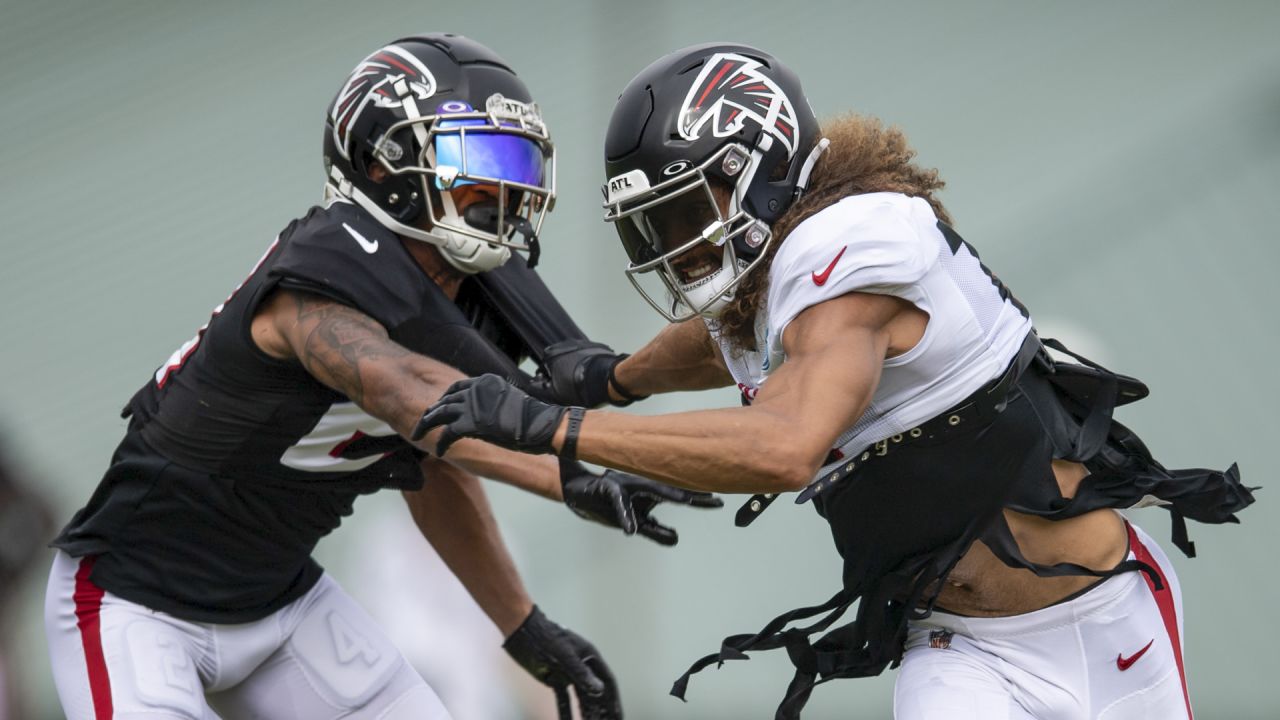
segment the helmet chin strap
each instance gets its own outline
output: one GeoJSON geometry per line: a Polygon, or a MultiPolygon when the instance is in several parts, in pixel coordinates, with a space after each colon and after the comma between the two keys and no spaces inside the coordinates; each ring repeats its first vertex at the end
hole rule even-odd
{"type": "MultiPolygon", "coordinates": [[[[680,289],[679,296],[673,304],[672,312],[674,316],[675,306],[681,302],[688,304],[690,309],[700,316],[715,318],[728,305],[735,294],[729,289],[750,264],[748,260],[738,258],[732,250],[732,241],[727,241],[722,256],[722,267],[699,282],[696,287],[677,285],[680,289]],[[700,302],[692,302],[695,295],[700,302]]],[[[766,133],[750,151],[749,161],[736,179],[729,201],[729,215],[735,215],[744,207],[746,194],[765,156],[772,146],[773,138],[766,133]]],[[[768,229],[768,225],[757,218],[756,222],[768,229]]]]}
{"type": "Polygon", "coordinates": [[[526,265],[531,269],[537,266],[540,255],[540,244],[532,223],[525,217],[513,213],[501,218],[497,201],[472,203],[463,214],[464,222],[470,226],[497,235],[500,221],[523,237],[525,246],[528,250],[526,265]]]}
{"type": "Polygon", "coordinates": [[[750,160],[734,183],[731,211],[735,212],[740,208],[745,207],[745,197],[765,156],[772,146],[773,138],[765,133],[755,145],[751,148],[749,156],[750,160]]]}
{"type": "Polygon", "coordinates": [[[809,154],[801,167],[797,177],[797,182],[793,194],[793,201],[800,198],[807,189],[810,176],[820,156],[827,150],[830,143],[829,139],[824,137],[819,140],[809,154]]]}
{"type": "MultiPolygon", "coordinates": [[[[489,243],[467,235],[441,224],[435,224],[434,229],[435,235],[447,241],[441,247],[441,253],[449,264],[460,270],[469,274],[491,270],[505,263],[510,257],[511,252],[509,248],[489,243]]],[[[445,219],[455,222],[464,222],[457,212],[455,203],[450,192],[439,192],[445,219]]]]}
{"type": "Polygon", "coordinates": [[[375,217],[379,223],[400,235],[443,247],[448,241],[423,230],[400,222],[388,214],[375,202],[346,179],[337,167],[332,167],[328,185],[327,194],[335,193],[354,202],[375,217]]]}
{"type": "MultiPolygon", "coordinates": [[[[402,78],[394,83],[393,88],[397,93],[401,102],[402,109],[407,119],[416,120],[422,117],[417,107],[416,101],[406,81],[402,78]]],[[[412,130],[420,147],[426,147],[429,136],[427,129],[422,123],[412,123],[412,130]]]]}
{"type": "Polygon", "coordinates": [[[733,298],[733,293],[726,290],[734,282],[745,265],[745,261],[736,261],[735,255],[726,247],[722,257],[722,267],[692,285],[676,284],[680,291],[675,299],[672,310],[674,315],[675,306],[682,302],[697,314],[706,317],[716,317],[733,298]]]}

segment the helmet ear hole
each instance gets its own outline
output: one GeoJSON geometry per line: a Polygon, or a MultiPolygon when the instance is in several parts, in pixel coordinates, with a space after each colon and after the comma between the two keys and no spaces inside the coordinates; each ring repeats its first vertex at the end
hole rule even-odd
{"type": "Polygon", "coordinates": [[[777,182],[787,179],[790,170],[791,162],[780,162],[774,166],[767,179],[770,182],[777,182]]]}
{"type": "Polygon", "coordinates": [[[361,153],[360,159],[360,163],[363,167],[365,177],[376,184],[382,184],[390,173],[380,162],[376,161],[371,153],[366,151],[361,153]]]}

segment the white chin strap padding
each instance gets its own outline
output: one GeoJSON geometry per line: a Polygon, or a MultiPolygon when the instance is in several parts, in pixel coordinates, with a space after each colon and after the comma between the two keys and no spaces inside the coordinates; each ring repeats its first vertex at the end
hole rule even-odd
{"type": "Polygon", "coordinates": [[[705,316],[716,316],[728,303],[732,296],[727,290],[737,276],[737,270],[733,266],[732,254],[727,247],[722,256],[722,266],[711,274],[689,285],[678,285],[683,295],[682,301],[689,303],[689,309],[705,316]]]}
{"type": "Polygon", "coordinates": [[[441,254],[450,265],[467,274],[474,274],[494,269],[504,264],[510,257],[510,249],[465,236],[445,228],[436,227],[435,234],[447,241],[447,245],[439,247],[441,254]]]}
{"type": "MultiPolygon", "coordinates": [[[[491,243],[456,232],[445,225],[437,224],[431,233],[445,242],[438,247],[445,260],[460,271],[470,274],[488,271],[504,264],[510,257],[511,252],[509,248],[491,243]]],[[[450,194],[443,190],[440,194],[444,213],[442,220],[448,223],[463,222],[456,211],[456,207],[450,194]]]]}

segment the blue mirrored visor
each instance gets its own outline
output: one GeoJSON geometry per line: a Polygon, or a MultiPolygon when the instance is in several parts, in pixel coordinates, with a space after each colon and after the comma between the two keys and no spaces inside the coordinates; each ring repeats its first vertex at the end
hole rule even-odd
{"type": "MultiPolygon", "coordinates": [[[[537,186],[542,186],[544,174],[544,158],[539,145],[532,140],[513,134],[476,129],[461,133],[441,133],[434,136],[435,165],[456,167],[461,175],[491,178],[537,186]]],[[[480,118],[442,119],[437,121],[439,129],[489,125],[487,120],[480,118]]],[[[476,181],[460,176],[454,185],[475,184],[476,181]]],[[[438,176],[435,181],[437,189],[445,189],[438,176]]]]}

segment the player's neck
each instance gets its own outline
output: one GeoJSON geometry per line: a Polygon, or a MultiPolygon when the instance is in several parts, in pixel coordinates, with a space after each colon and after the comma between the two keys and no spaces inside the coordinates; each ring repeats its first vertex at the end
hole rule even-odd
{"type": "Polygon", "coordinates": [[[448,263],[443,257],[435,246],[428,243],[411,240],[402,240],[407,250],[427,276],[452,300],[456,298],[462,281],[466,275],[448,263]]]}

